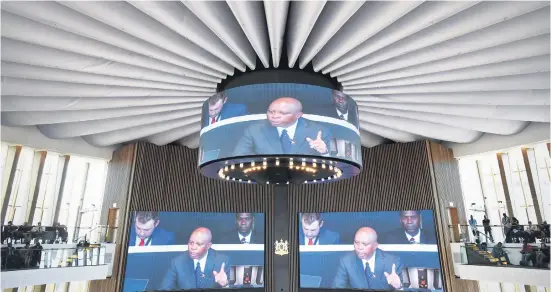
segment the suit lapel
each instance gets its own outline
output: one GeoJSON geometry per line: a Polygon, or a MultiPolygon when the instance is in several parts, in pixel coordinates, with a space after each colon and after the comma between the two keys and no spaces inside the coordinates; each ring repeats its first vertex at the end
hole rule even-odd
{"type": "Polygon", "coordinates": [[[273,126],[268,122],[270,121],[266,121],[264,126],[263,129],[263,133],[268,142],[268,145],[270,145],[271,149],[270,153],[283,153],[283,151],[277,128],[273,126]]]}
{"type": "Polygon", "coordinates": [[[356,273],[356,278],[359,279],[360,283],[359,287],[368,287],[367,279],[366,279],[364,266],[362,261],[359,257],[355,256],[355,265],[354,269],[356,273]]]}
{"type": "Polygon", "coordinates": [[[379,280],[384,279],[384,271],[386,267],[385,266],[384,255],[380,249],[377,249],[376,252],[375,265],[375,269],[374,273],[378,281],[379,280]]]}
{"type": "Polygon", "coordinates": [[[214,251],[211,249],[209,249],[206,262],[205,265],[204,273],[207,278],[211,276],[214,269],[214,256],[215,258],[214,251]]]}
{"type": "MultiPolygon", "coordinates": [[[[297,124],[295,131],[292,147],[291,149],[291,153],[295,154],[303,152],[301,148],[304,143],[307,143],[306,138],[306,131],[307,125],[304,121],[303,118],[299,118],[297,124]]],[[[314,139],[316,138],[314,137],[309,137],[314,139]]]]}
{"type": "Polygon", "coordinates": [[[187,281],[186,286],[187,287],[194,288],[198,288],[196,287],[195,276],[195,270],[194,263],[193,259],[189,258],[189,253],[186,257],[182,267],[181,268],[183,272],[184,270],[185,275],[190,275],[186,277],[183,277],[183,281],[187,281]]]}

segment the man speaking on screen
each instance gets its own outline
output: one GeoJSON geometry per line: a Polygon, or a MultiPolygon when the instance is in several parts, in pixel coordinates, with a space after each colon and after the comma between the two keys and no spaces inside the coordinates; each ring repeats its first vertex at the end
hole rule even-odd
{"type": "Polygon", "coordinates": [[[329,142],[331,138],[330,132],[319,124],[303,118],[302,105],[299,100],[291,97],[280,97],[273,101],[270,105],[267,111],[267,120],[260,123],[254,124],[246,128],[242,136],[234,148],[233,156],[239,156],[255,154],[294,154],[317,155],[325,155],[329,153],[329,142]]]}
{"type": "Polygon", "coordinates": [[[378,247],[377,235],[376,231],[368,227],[362,227],[356,232],[354,240],[354,252],[347,254],[340,259],[336,274],[332,284],[333,288],[347,288],[366,289],[389,290],[394,290],[402,288],[402,266],[399,258],[381,250],[378,247]]]}
{"type": "Polygon", "coordinates": [[[188,251],[172,260],[170,267],[161,284],[160,290],[196,289],[213,288],[221,288],[229,286],[230,265],[228,257],[219,253],[211,248],[212,233],[209,229],[201,227],[194,230],[191,235],[188,242],[188,251]]]}

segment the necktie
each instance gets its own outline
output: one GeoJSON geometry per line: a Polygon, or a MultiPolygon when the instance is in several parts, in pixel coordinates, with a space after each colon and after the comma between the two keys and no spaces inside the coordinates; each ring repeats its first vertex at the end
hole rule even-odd
{"type": "Polygon", "coordinates": [[[414,237],[411,237],[409,241],[410,244],[415,244],[416,242],[414,237]]]}
{"type": "Polygon", "coordinates": [[[140,239],[139,247],[140,246],[144,246],[145,244],[145,243],[144,239],[140,239]]]}
{"type": "Polygon", "coordinates": [[[311,238],[309,238],[308,243],[308,245],[315,245],[313,243],[313,239],[311,238]]]}
{"type": "Polygon", "coordinates": [[[212,117],[211,120],[211,124],[214,124],[216,122],[216,118],[214,117],[212,117]]]}
{"type": "Polygon", "coordinates": [[[368,287],[366,288],[371,288],[371,280],[374,276],[372,271],[368,262],[366,262],[365,265],[365,275],[368,285],[368,287]]]}
{"type": "Polygon", "coordinates": [[[283,151],[285,154],[289,154],[291,151],[292,143],[290,138],[287,132],[288,131],[284,129],[281,134],[280,139],[282,145],[283,151]]]}
{"type": "Polygon", "coordinates": [[[341,118],[339,119],[345,120],[344,114],[343,116],[342,113],[339,117],[341,118]]]}
{"type": "Polygon", "coordinates": [[[241,244],[247,244],[246,238],[244,236],[241,240],[241,244]]]}
{"type": "Polygon", "coordinates": [[[200,262],[197,262],[196,268],[195,271],[195,275],[196,287],[198,288],[202,288],[201,283],[202,285],[202,278],[203,275],[201,271],[201,267],[200,262]]]}

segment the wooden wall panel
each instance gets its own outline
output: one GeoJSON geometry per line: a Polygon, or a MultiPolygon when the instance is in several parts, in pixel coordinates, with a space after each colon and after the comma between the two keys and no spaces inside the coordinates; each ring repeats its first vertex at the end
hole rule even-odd
{"type": "Polygon", "coordinates": [[[124,215],[126,211],[132,178],[133,166],[134,167],[136,144],[127,145],[113,153],[112,159],[109,163],[105,189],[101,213],[100,224],[106,225],[109,209],[115,202],[120,212],[118,225],[119,229],[116,233],[116,251],[113,259],[113,271],[111,279],[90,281],[89,287],[89,291],[94,292],[117,291],[121,281],[122,255],[126,250],[121,243],[126,241],[126,229],[124,215]]]}
{"type": "Polygon", "coordinates": [[[479,291],[478,281],[456,279],[453,267],[453,260],[450,243],[452,236],[450,230],[447,226],[450,221],[448,209],[451,202],[457,210],[459,214],[460,224],[467,224],[459,176],[458,162],[454,159],[452,150],[446,148],[439,144],[432,142],[426,142],[427,150],[430,162],[430,170],[432,179],[434,202],[436,202],[435,211],[437,223],[438,239],[438,243],[440,247],[440,253],[443,278],[447,287],[448,291],[479,291]]]}
{"type": "MultiPolygon", "coordinates": [[[[449,243],[445,208],[450,200],[458,206],[463,206],[457,164],[449,150],[437,144],[422,141],[412,143],[381,145],[371,148],[362,148],[364,168],[361,174],[351,179],[333,183],[313,185],[291,185],[289,189],[289,233],[290,251],[289,255],[290,284],[289,291],[299,292],[298,249],[298,212],[336,212],[381,211],[417,209],[435,209],[435,216],[439,226],[439,244],[449,243]]],[[[274,292],[273,264],[272,259],[274,238],[272,234],[274,223],[273,187],[269,186],[239,184],[204,178],[197,169],[197,150],[184,147],[171,145],[159,147],[148,143],[138,143],[136,151],[136,161],[127,210],[121,213],[122,220],[128,221],[130,211],[137,210],[196,212],[262,212],[266,214],[266,268],[265,291],[274,292]]],[[[448,291],[478,291],[478,286],[454,278],[453,270],[449,270],[451,255],[445,248],[441,258],[443,262],[444,276],[448,291]]],[[[124,275],[125,258],[121,258],[119,276],[124,275]]],[[[126,253],[127,239],[123,239],[122,254],[126,253]]],[[[117,282],[117,289],[90,291],[119,291],[121,282],[117,282]]],[[[464,219],[464,210],[460,209],[461,215],[464,219]]]]}

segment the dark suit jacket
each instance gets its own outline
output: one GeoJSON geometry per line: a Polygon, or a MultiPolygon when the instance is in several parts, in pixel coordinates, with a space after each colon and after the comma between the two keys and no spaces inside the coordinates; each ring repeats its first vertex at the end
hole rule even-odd
{"type": "MultiPolygon", "coordinates": [[[[264,120],[250,126],[245,129],[244,133],[234,148],[233,156],[239,156],[255,154],[284,154],[278,131],[276,127],[272,126],[268,120],[264,120]]],[[[289,154],[320,155],[320,153],[310,147],[306,138],[316,139],[318,132],[322,130],[322,137],[329,151],[331,135],[329,130],[316,123],[300,117],[298,121],[294,136],[294,143],[289,154]]]]}
{"type": "MultiPolygon", "coordinates": [[[[383,244],[409,244],[409,241],[407,237],[403,228],[399,228],[392,231],[382,234],[379,242],[383,244]]],[[[427,229],[421,229],[420,239],[419,243],[426,244],[436,244],[436,238],[435,233],[430,231],[427,229]]]]}
{"type": "MultiPolygon", "coordinates": [[[[340,237],[338,233],[328,230],[322,227],[319,234],[318,235],[318,244],[321,245],[326,245],[339,244],[340,242],[340,237]]],[[[302,228],[300,228],[299,235],[299,244],[304,246],[305,242],[305,237],[303,233],[302,228]]]]}
{"type": "MultiPolygon", "coordinates": [[[[346,120],[357,128],[359,128],[359,122],[357,108],[352,103],[348,103],[348,120],[346,120]]],[[[320,111],[320,114],[329,117],[340,119],[340,118],[334,105],[329,105],[331,106],[325,107],[320,111]]]]}
{"type": "Polygon", "coordinates": [[[195,279],[195,268],[193,259],[190,258],[187,251],[172,260],[169,268],[162,281],[161,286],[157,289],[164,290],[192,289],[201,288],[222,288],[215,282],[214,278],[213,271],[220,271],[222,263],[225,263],[225,271],[228,277],[228,282],[229,284],[230,270],[230,263],[228,257],[212,249],[209,249],[204,270],[205,279],[202,287],[197,287],[195,279]]]}
{"type": "MultiPolygon", "coordinates": [[[[151,236],[151,245],[170,245],[175,244],[174,234],[171,232],[169,232],[157,227],[151,236]]],[[[129,241],[129,246],[135,246],[136,242],[135,224],[131,228],[130,240],[129,241]]]]}
{"type": "MultiPolygon", "coordinates": [[[[247,110],[246,105],[242,104],[237,104],[226,102],[223,106],[218,121],[231,118],[233,117],[244,116],[248,114],[247,110]]],[[[204,113],[202,123],[203,121],[203,127],[209,126],[209,122],[210,118],[208,112],[208,104],[205,106],[207,106],[206,110],[203,110],[204,113]]]]}
{"type": "Polygon", "coordinates": [[[364,266],[360,258],[358,258],[355,252],[351,252],[342,257],[338,265],[337,271],[332,286],[334,288],[348,288],[394,290],[394,288],[388,284],[384,272],[391,274],[392,272],[392,265],[395,264],[396,271],[403,284],[402,271],[402,266],[400,258],[392,255],[377,248],[376,252],[374,278],[371,279],[371,287],[368,287],[368,283],[366,277],[365,278],[364,266]]]}
{"type": "MultiPolygon", "coordinates": [[[[220,239],[214,240],[219,244],[240,244],[241,242],[237,230],[231,230],[233,231],[222,234],[219,238],[220,239]]],[[[257,232],[253,229],[250,239],[250,244],[264,244],[264,234],[257,232]]]]}

